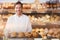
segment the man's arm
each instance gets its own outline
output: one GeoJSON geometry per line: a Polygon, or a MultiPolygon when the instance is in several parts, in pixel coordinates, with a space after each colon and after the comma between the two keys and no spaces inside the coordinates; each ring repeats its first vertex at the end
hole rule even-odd
{"type": "Polygon", "coordinates": [[[27,32],[32,32],[32,27],[30,19],[28,18],[27,28],[27,32]]]}
{"type": "Polygon", "coordinates": [[[11,23],[11,20],[12,19],[8,18],[4,31],[5,38],[6,37],[8,37],[9,32],[11,25],[12,27],[11,23]]]}

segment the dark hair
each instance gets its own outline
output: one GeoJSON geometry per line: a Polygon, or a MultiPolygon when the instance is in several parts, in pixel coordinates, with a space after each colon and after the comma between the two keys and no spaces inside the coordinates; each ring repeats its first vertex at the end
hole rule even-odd
{"type": "Polygon", "coordinates": [[[19,1],[17,1],[14,6],[14,7],[18,4],[22,5],[20,6],[23,7],[23,4],[19,1]]]}

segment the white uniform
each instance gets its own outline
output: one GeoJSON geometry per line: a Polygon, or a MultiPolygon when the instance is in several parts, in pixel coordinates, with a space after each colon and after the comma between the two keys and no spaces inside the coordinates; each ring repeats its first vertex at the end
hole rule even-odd
{"type": "Polygon", "coordinates": [[[31,23],[29,17],[27,17],[27,16],[23,14],[22,14],[19,18],[16,14],[8,18],[8,20],[6,24],[6,26],[4,30],[5,37],[6,35],[7,37],[8,33],[17,32],[31,32],[32,30],[31,23]]]}

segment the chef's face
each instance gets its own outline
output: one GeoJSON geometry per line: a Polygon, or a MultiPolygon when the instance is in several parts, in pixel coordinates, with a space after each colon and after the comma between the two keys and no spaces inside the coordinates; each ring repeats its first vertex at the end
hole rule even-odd
{"type": "Polygon", "coordinates": [[[21,14],[22,10],[22,6],[20,4],[16,4],[18,5],[15,5],[15,11],[19,16],[21,14]]]}

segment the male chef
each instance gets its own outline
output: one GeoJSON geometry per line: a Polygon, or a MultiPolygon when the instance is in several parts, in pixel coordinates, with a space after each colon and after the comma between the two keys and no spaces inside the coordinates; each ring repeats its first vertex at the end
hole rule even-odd
{"type": "Polygon", "coordinates": [[[15,32],[19,33],[20,32],[31,32],[32,30],[31,23],[29,17],[23,14],[22,13],[23,4],[22,3],[18,1],[18,3],[17,1],[15,5],[14,6],[15,10],[15,14],[14,15],[9,17],[7,21],[6,26],[4,30],[5,37],[6,37],[10,34],[9,33],[15,32]]]}

